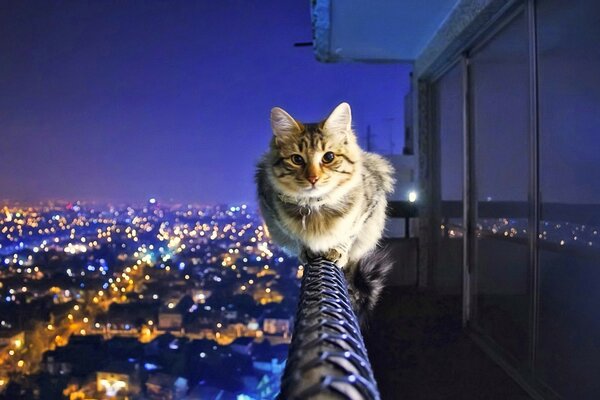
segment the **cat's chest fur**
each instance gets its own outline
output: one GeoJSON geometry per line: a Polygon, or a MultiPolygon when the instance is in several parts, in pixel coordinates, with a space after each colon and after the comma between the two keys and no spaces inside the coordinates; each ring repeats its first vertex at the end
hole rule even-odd
{"type": "Polygon", "coordinates": [[[294,234],[301,242],[307,243],[311,243],[311,247],[315,247],[328,246],[332,243],[341,240],[352,231],[353,225],[358,217],[359,208],[355,196],[350,195],[345,201],[331,205],[324,204],[315,207],[303,206],[282,202],[280,204],[281,219],[285,224],[290,232],[294,234]]]}

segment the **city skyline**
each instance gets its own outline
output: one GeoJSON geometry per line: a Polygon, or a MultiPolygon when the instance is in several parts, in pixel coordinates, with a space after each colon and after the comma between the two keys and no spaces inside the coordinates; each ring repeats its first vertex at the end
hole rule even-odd
{"type": "Polygon", "coordinates": [[[277,392],[289,345],[294,310],[303,267],[272,244],[258,215],[245,204],[212,207],[164,206],[154,199],[139,207],[87,207],[83,204],[50,204],[33,208],[6,207],[0,209],[0,398],[41,398],[62,398],[73,393],[90,398],[118,397],[164,399],[168,393],[188,394],[193,398],[212,398],[213,391],[259,398],[273,398],[277,392]]]}
{"type": "Polygon", "coordinates": [[[365,135],[367,125],[372,125],[377,149],[388,152],[392,134],[396,153],[402,149],[403,116],[402,101],[408,87],[408,65],[318,64],[310,47],[294,47],[293,43],[311,41],[310,9],[306,1],[249,3],[230,1],[216,4],[145,2],[143,7],[127,2],[115,7],[103,3],[62,5],[15,3],[2,7],[0,49],[4,55],[0,85],[0,118],[3,122],[1,154],[4,172],[0,177],[0,200],[35,202],[42,200],[74,200],[113,202],[142,202],[151,196],[176,202],[220,203],[254,201],[254,165],[270,141],[269,109],[280,105],[301,120],[319,120],[342,100],[352,104],[355,126],[360,135],[365,135]]]}

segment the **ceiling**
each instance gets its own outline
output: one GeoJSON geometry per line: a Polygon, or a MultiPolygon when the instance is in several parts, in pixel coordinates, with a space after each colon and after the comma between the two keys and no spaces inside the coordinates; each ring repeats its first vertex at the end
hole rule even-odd
{"type": "Polygon", "coordinates": [[[458,0],[323,0],[314,0],[313,5],[313,20],[315,47],[318,59],[328,62],[345,61],[395,62],[402,61],[413,61],[423,49],[456,4],[458,0]]]}

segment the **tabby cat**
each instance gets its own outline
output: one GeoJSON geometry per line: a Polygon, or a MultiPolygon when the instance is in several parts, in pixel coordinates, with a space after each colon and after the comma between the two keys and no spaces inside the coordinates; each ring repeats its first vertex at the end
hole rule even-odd
{"type": "Polygon", "coordinates": [[[351,109],[347,103],[340,103],[326,119],[319,123],[301,123],[277,106],[271,110],[271,126],[274,134],[268,151],[264,154],[257,167],[256,178],[260,208],[272,239],[290,253],[298,256],[303,264],[319,256],[334,262],[344,270],[354,309],[363,321],[368,311],[372,310],[383,287],[385,276],[390,267],[390,262],[377,246],[384,229],[387,201],[385,196],[393,191],[393,168],[385,159],[378,155],[364,151],[358,146],[356,136],[352,129],[351,109]]]}

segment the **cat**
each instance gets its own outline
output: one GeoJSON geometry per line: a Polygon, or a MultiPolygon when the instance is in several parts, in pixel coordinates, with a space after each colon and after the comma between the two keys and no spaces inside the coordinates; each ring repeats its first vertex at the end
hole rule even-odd
{"type": "Polygon", "coordinates": [[[269,149],[257,164],[256,177],[259,206],[272,240],[289,253],[298,256],[303,264],[320,256],[333,262],[344,271],[353,308],[362,323],[376,303],[383,287],[385,277],[391,266],[390,260],[378,246],[385,225],[387,202],[386,196],[392,192],[394,183],[393,169],[389,162],[379,155],[361,150],[352,127],[351,107],[346,103],[341,103],[321,123],[303,123],[296,120],[280,107],[271,109],[271,126],[273,133],[269,149]]]}

